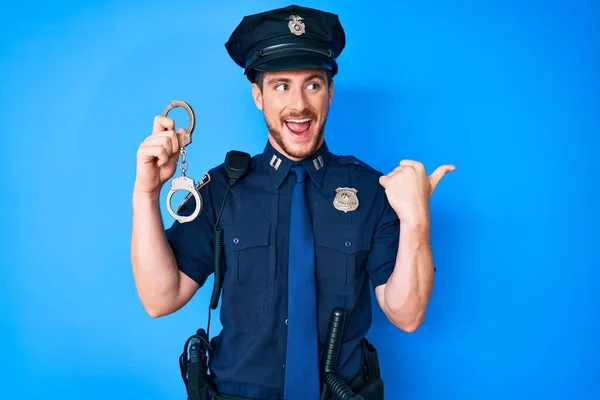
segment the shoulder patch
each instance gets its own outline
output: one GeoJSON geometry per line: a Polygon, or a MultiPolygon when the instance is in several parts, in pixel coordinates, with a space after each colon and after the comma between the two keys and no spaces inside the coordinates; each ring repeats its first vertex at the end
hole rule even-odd
{"type": "MultiPolygon", "coordinates": [[[[205,186],[211,181],[211,177],[209,173],[207,173],[197,182],[196,187],[196,191],[200,191],[201,188],[205,186]]],[[[193,198],[193,194],[189,193],[177,208],[175,212],[178,213],[185,204],[192,198],[193,198]]]]}

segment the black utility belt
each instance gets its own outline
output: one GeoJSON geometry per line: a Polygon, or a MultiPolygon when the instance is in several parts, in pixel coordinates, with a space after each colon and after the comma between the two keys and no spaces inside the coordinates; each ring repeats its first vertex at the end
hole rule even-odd
{"type": "MultiPolygon", "coordinates": [[[[321,372],[323,379],[323,386],[319,400],[383,400],[383,382],[380,376],[379,362],[377,352],[373,345],[364,338],[361,342],[364,358],[364,365],[359,374],[348,384],[336,375],[337,357],[345,323],[346,311],[342,308],[337,308],[332,311],[330,320],[327,344],[322,361],[321,372]]],[[[185,384],[189,400],[252,400],[218,393],[208,372],[210,362],[208,362],[212,355],[212,347],[207,334],[204,330],[200,329],[197,334],[189,338],[184,347],[184,351],[180,358],[180,367],[185,384]]]]}
{"type": "MultiPolygon", "coordinates": [[[[361,375],[351,381],[348,385],[352,393],[345,393],[341,394],[335,393],[331,393],[326,395],[322,395],[321,400],[383,400],[384,396],[383,385],[383,381],[379,378],[373,378],[369,381],[365,382],[361,375]]],[[[213,400],[253,400],[247,398],[232,396],[224,394],[213,393],[210,399],[213,400]]]]}

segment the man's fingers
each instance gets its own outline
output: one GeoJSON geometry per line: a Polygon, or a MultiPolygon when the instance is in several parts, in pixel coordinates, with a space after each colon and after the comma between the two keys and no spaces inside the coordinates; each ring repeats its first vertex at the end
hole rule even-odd
{"type": "Polygon", "coordinates": [[[153,128],[152,132],[153,134],[164,131],[169,130],[174,130],[175,126],[175,123],[173,119],[159,115],[154,118],[153,128]]]}
{"type": "Polygon", "coordinates": [[[416,162],[411,160],[402,160],[398,166],[396,167],[386,175],[382,176],[379,181],[382,186],[384,186],[387,181],[391,178],[400,173],[401,173],[407,169],[407,167],[410,167],[414,166],[416,162]]]}
{"type": "Polygon", "coordinates": [[[433,192],[442,178],[449,172],[454,170],[457,168],[453,165],[442,165],[437,168],[429,177],[431,189],[431,192],[433,192]]]}
{"type": "Polygon", "coordinates": [[[176,148],[177,146],[177,151],[179,151],[181,147],[180,144],[179,139],[180,139],[178,135],[181,135],[186,133],[186,129],[184,128],[179,128],[176,133],[174,141],[176,148]]]}
{"type": "Polygon", "coordinates": [[[164,164],[169,161],[170,156],[167,151],[163,146],[159,145],[153,145],[149,146],[140,147],[138,153],[138,159],[143,162],[147,163],[152,162],[158,157],[158,166],[162,166],[164,164]]]}
{"type": "MultiPolygon", "coordinates": [[[[422,163],[413,160],[403,159],[397,167],[388,174],[380,177],[378,182],[385,188],[387,188],[388,181],[395,176],[409,169],[416,170],[419,174],[422,170],[424,175],[425,168],[422,163]]],[[[453,165],[448,164],[440,166],[428,177],[430,182],[431,192],[433,192],[442,178],[449,172],[457,168],[453,165]]]]}
{"type": "Polygon", "coordinates": [[[413,166],[418,163],[417,162],[413,160],[405,159],[404,160],[400,160],[402,161],[398,164],[401,166],[413,166]]]}
{"type": "Polygon", "coordinates": [[[145,140],[144,146],[151,145],[162,145],[167,150],[170,155],[179,152],[179,145],[177,136],[174,131],[165,131],[163,132],[157,133],[150,136],[145,140]]]}
{"type": "Polygon", "coordinates": [[[386,175],[382,175],[379,179],[379,180],[380,185],[387,189],[387,182],[389,181],[390,177],[386,175]]]}
{"type": "Polygon", "coordinates": [[[157,137],[167,137],[170,139],[172,146],[172,152],[175,153],[180,151],[179,135],[186,133],[186,128],[179,128],[176,132],[172,130],[154,133],[145,140],[150,141],[157,137]]]}
{"type": "Polygon", "coordinates": [[[407,159],[405,159],[400,162],[400,167],[409,167],[414,169],[421,174],[425,174],[425,168],[423,164],[421,162],[413,160],[407,159]]]}

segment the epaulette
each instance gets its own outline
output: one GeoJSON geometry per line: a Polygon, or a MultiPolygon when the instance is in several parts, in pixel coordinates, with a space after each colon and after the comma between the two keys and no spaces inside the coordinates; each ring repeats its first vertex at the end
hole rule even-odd
{"type": "MultiPolygon", "coordinates": [[[[196,186],[196,190],[200,192],[200,189],[208,184],[211,180],[211,178],[210,173],[206,173],[197,183],[196,186]]],[[[179,213],[181,209],[186,203],[186,202],[192,198],[193,198],[193,194],[189,193],[177,208],[175,213],[179,213]]]]}
{"type": "Polygon", "coordinates": [[[352,155],[339,155],[337,156],[336,156],[338,163],[342,165],[346,165],[353,164],[361,166],[370,171],[379,174],[381,173],[375,169],[365,162],[352,155]]]}

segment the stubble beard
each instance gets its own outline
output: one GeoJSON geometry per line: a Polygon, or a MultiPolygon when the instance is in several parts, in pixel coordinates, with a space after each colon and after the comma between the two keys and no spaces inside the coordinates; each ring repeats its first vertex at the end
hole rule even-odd
{"type": "Polygon", "coordinates": [[[309,157],[317,151],[321,143],[321,140],[324,136],[324,131],[327,117],[318,125],[317,134],[311,139],[309,146],[299,150],[292,149],[285,141],[283,133],[270,124],[268,120],[265,119],[268,131],[272,138],[287,155],[299,159],[304,159],[309,157]]]}

